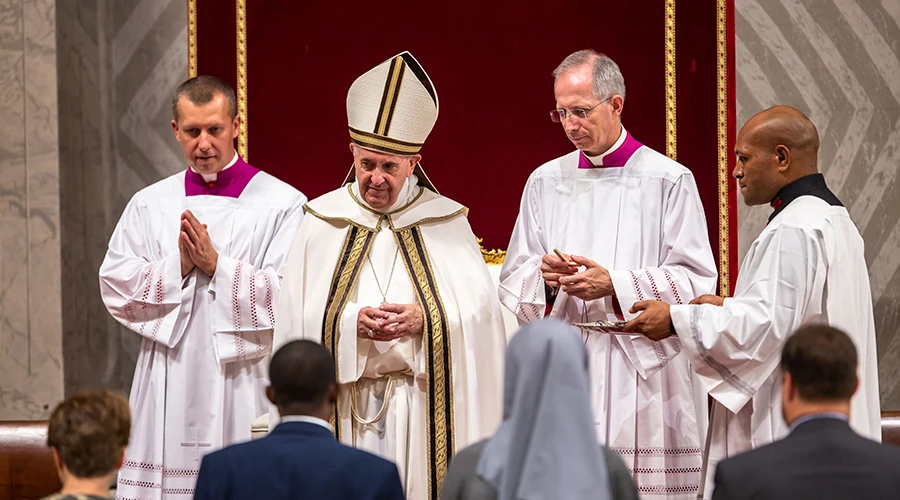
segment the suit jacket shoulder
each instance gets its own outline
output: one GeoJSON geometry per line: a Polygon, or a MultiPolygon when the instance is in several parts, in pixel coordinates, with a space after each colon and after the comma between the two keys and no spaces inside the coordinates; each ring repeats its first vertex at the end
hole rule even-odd
{"type": "Polygon", "coordinates": [[[714,500],[730,500],[763,498],[773,500],[797,498],[837,499],[848,498],[881,498],[896,497],[900,487],[900,448],[875,442],[858,435],[844,421],[822,418],[803,423],[784,439],[720,462],[716,468],[714,500]]]}
{"type": "Polygon", "coordinates": [[[338,442],[328,429],[313,423],[299,422],[280,423],[267,437],[232,446],[207,455],[202,461],[194,498],[199,500],[257,498],[275,500],[328,498],[338,500],[403,500],[404,496],[396,464],[366,452],[349,447],[338,442]]]}

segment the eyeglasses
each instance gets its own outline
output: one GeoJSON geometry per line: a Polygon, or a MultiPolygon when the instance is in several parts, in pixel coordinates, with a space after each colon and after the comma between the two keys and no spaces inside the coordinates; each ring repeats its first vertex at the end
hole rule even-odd
{"type": "Polygon", "coordinates": [[[611,96],[589,108],[576,108],[571,110],[561,109],[555,109],[550,112],[551,121],[555,123],[560,123],[571,116],[576,117],[584,120],[592,110],[598,106],[607,102],[613,96],[611,96]]]}

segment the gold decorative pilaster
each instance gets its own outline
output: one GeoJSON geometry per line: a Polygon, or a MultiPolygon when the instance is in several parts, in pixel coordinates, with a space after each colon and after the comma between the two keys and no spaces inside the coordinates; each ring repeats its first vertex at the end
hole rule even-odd
{"type": "Polygon", "coordinates": [[[719,253],[719,294],[724,297],[729,295],[730,287],[729,264],[729,234],[728,199],[729,174],[728,169],[728,134],[727,53],[727,0],[717,0],[717,127],[718,172],[719,253]]]}
{"type": "Polygon", "coordinates": [[[666,97],[665,101],[666,131],[666,155],[673,160],[677,160],[676,108],[676,68],[675,63],[676,59],[675,18],[675,0],[665,0],[665,73],[666,97]]]}
{"type": "Polygon", "coordinates": [[[246,0],[236,0],[236,29],[237,84],[238,115],[241,121],[241,125],[238,137],[238,151],[244,161],[249,161],[248,134],[248,128],[249,124],[248,115],[247,80],[247,37],[246,14],[246,0]]]}
{"type": "Polygon", "coordinates": [[[198,73],[198,63],[197,52],[198,48],[197,41],[197,9],[196,0],[188,0],[188,78],[196,77],[198,73]]]}

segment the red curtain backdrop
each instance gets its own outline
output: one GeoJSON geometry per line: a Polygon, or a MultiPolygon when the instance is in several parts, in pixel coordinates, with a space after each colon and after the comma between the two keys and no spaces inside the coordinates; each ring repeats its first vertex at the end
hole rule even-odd
{"type": "MultiPolygon", "coordinates": [[[[345,106],[346,92],[355,78],[377,64],[407,49],[417,58],[433,81],[441,104],[438,120],[422,151],[422,165],[440,192],[470,207],[469,221],[486,248],[506,248],[514,224],[524,184],[530,172],[545,162],[574,149],[558,125],[551,122],[547,112],[555,106],[551,72],[568,53],[589,47],[611,56],[621,67],[627,89],[623,123],[641,143],[666,153],[665,0],[636,0],[626,3],[573,0],[521,0],[509,2],[414,2],[406,0],[384,3],[349,0],[338,2],[293,2],[274,0],[246,0],[248,154],[250,163],[294,185],[312,199],[339,186],[351,165],[345,106]]],[[[720,227],[717,125],[717,0],[678,0],[675,4],[677,135],[677,160],[694,171],[705,208],[714,252],[719,256],[720,227]]],[[[236,85],[236,6],[228,0],[196,0],[199,74],[215,74],[236,85]]],[[[732,221],[725,242],[735,233],[733,183],[729,183],[726,216],[732,221]]],[[[732,89],[727,96],[729,120],[729,165],[732,160],[734,101],[732,89]]],[[[729,26],[729,55],[733,57],[733,29],[729,26]]],[[[727,248],[733,268],[736,240],[727,248]]],[[[726,0],[729,19],[733,18],[733,0],[726,0]]],[[[728,269],[732,283],[737,269],[728,269]]]]}
{"type": "Polygon", "coordinates": [[[734,48],[734,1],[730,0],[721,4],[715,0],[677,0],[676,7],[677,158],[679,162],[691,169],[695,176],[707,218],[710,241],[719,266],[720,277],[728,276],[728,296],[733,289],[737,274],[737,228],[736,187],[731,174],[734,164],[733,146],[735,139],[734,48]],[[719,184],[718,137],[717,107],[719,96],[717,85],[717,32],[720,28],[725,30],[727,83],[724,95],[727,113],[725,117],[727,142],[725,146],[727,183],[725,198],[720,198],[719,184]],[[724,5],[726,21],[723,27],[717,22],[717,5],[724,5]],[[723,245],[726,250],[728,265],[722,269],[719,251],[723,245]],[[726,225],[725,232],[719,232],[723,221],[726,225]]]}

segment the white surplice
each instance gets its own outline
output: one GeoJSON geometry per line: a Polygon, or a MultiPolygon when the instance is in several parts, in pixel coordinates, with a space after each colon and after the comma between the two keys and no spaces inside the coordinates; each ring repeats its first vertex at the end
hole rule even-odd
{"type": "Polygon", "coordinates": [[[143,337],[130,396],[132,431],[124,465],[118,476],[117,498],[134,499],[191,498],[202,456],[223,446],[250,439],[250,423],[269,409],[263,392],[267,382],[265,360],[271,351],[275,306],[280,290],[281,272],[290,244],[300,224],[305,195],[262,171],[256,174],[237,198],[222,196],[185,196],[185,172],[180,172],[137,192],[128,204],[114,232],[100,272],[101,297],[112,316],[143,337]],[[178,245],[181,215],[188,208],[201,223],[207,224],[212,244],[219,254],[215,275],[211,279],[197,267],[182,280],[178,245]]]}
{"type": "Polygon", "coordinates": [[[725,458],[776,440],[787,434],[788,429],[782,417],[780,355],[784,341],[795,330],[806,323],[823,322],[843,330],[852,338],[858,351],[860,386],[852,401],[850,424],[861,435],[880,441],[881,429],[874,322],[870,289],[862,239],[844,206],[832,206],[815,196],[800,196],[790,203],[770,222],[751,246],[742,264],[733,297],[725,299],[723,306],[672,306],[671,316],[686,355],[690,358],[704,388],[714,398],[710,420],[708,459],[704,473],[706,477],[705,499],[711,497],[715,465],[725,458]]]}
{"type": "MultiPolygon", "coordinates": [[[[416,176],[410,177],[395,205],[383,216],[364,205],[355,182],[307,203],[306,214],[288,260],[275,335],[275,347],[299,337],[325,343],[334,354],[341,388],[335,426],[342,441],[396,462],[407,497],[412,500],[437,500],[438,487],[452,452],[491,435],[501,420],[502,368],[506,340],[501,311],[486,265],[466,217],[467,209],[455,202],[416,185],[416,176]],[[437,340],[445,336],[428,326],[438,313],[449,330],[449,364],[429,368],[427,351],[419,335],[382,343],[357,336],[357,318],[361,307],[377,307],[381,302],[423,305],[425,335],[437,340]],[[429,458],[429,450],[443,440],[438,430],[434,439],[427,436],[428,426],[440,421],[427,396],[428,385],[446,380],[443,375],[452,376],[452,402],[448,403],[454,429],[444,455],[429,458]],[[417,234],[421,244],[404,247],[419,250],[420,266],[410,261],[398,242],[417,234]],[[437,302],[423,304],[416,285],[424,281],[433,282],[437,302]],[[384,415],[372,424],[361,424],[351,416],[351,398],[361,420],[373,420],[386,404],[384,415]],[[347,300],[327,320],[334,296],[347,300]],[[350,269],[342,281],[342,269],[350,269]],[[364,239],[352,240],[355,233],[364,239]]],[[[274,411],[270,415],[270,428],[274,428],[274,411]]]]}
{"type": "MultiPolygon", "coordinates": [[[[525,188],[518,217],[501,274],[500,300],[524,323],[544,316],[547,299],[540,269],[542,256],[556,249],[588,258],[609,270],[621,310],[630,319],[628,311],[636,301],[657,299],[672,303],[686,303],[694,297],[714,290],[717,274],[708,239],[704,214],[694,178],[688,169],[642,145],[619,167],[579,169],[579,150],[546,163],[531,174],[525,188]]],[[[691,371],[677,338],[655,343],[641,336],[585,333],[592,374],[592,400],[598,440],[619,453],[633,473],[642,498],[694,498],[699,487],[701,460],[701,439],[698,430],[705,420],[705,398],[693,393],[691,371]]],[[[549,315],[572,323],[617,318],[612,296],[586,303],[560,291],[549,315]]]]}

